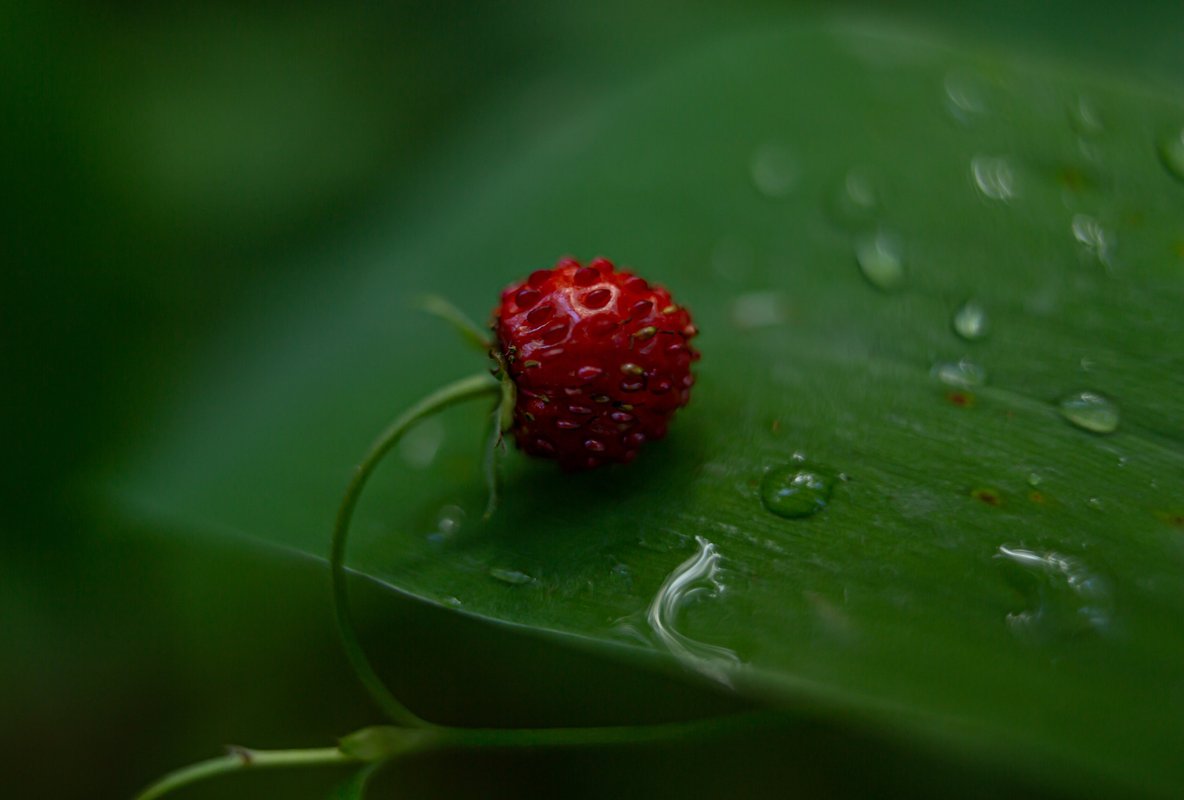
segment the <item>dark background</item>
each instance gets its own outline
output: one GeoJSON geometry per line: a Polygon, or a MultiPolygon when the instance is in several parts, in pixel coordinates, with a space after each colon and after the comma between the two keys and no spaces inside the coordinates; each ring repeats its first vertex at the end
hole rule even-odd
{"type": "MultiPolygon", "coordinates": [[[[0,136],[4,207],[0,246],[3,269],[3,536],[0,546],[0,742],[10,797],[120,797],[179,764],[214,754],[227,741],[274,747],[319,745],[378,718],[343,664],[330,623],[325,578],[319,566],[130,525],[113,512],[100,487],[122,453],[153,436],[153,414],[186,391],[187,367],[224,320],[249,315],[253,304],[332,265],[304,256],[346,239],[379,209],[422,210],[456,152],[485,133],[491,119],[526,138],[595,99],[624,88],[670,58],[728,32],[826,15],[866,18],[867,24],[916,28],[979,46],[1087,63],[1091,69],[1181,92],[1184,87],[1184,4],[999,2],[895,3],[890,14],[877,3],[534,2],[519,3],[413,2],[394,3],[16,4],[0,8],[0,136]]],[[[425,714],[469,724],[537,724],[667,717],[727,708],[728,699],[387,597],[362,604],[388,630],[403,630],[414,655],[394,641],[382,656],[396,683],[425,714]]],[[[589,754],[420,760],[387,776],[403,796],[458,793],[602,795],[627,784],[639,795],[679,786],[726,791],[731,779],[702,765],[724,756],[757,787],[795,786],[861,793],[870,788],[823,757],[874,755],[866,774],[887,782],[906,756],[820,729],[779,733],[767,753],[809,753],[794,759],[736,751],[589,754]]],[[[321,796],[338,775],[248,776],[209,787],[204,796],[321,796]]]]}

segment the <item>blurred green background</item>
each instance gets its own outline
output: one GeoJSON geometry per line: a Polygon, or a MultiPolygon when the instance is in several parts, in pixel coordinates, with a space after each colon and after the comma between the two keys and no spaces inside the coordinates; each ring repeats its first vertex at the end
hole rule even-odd
{"type": "MultiPolygon", "coordinates": [[[[456,170],[456,156],[477,141],[515,153],[545,139],[557,120],[633,84],[663,63],[722,35],[805,18],[843,15],[986,47],[1078,62],[1180,95],[1184,85],[1184,5],[991,2],[897,3],[890,14],[877,3],[645,3],[557,4],[537,1],[476,7],[463,2],[206,4],[192,7],[129,3],[7,5],[0,14],[0,93],[6,214],[1,225],[6,293],[0,338],[5,368],[3,550],[0,559],[0,715],[4,797],[120,797],[167,769],[212,754],[225,741],[276,747],[321,744],[378,718],[344,665],[331,628],[324,571],[315,564],[130,526],[111,511],[99,488],[120,456],[154,437],[152,411],[185,394],[189,371],[224,322],[311,280],[330,263],[309,256],[344,240],[379,214],[417,220],[454,182],[483,178],[456,170]]],[[[389,597],[360,604],[421,649],[415,660],[390,654],[397,684],[430,716],[470,724],[588,723],[688,715],[732,707],[735,701],[663,676],[648,675],[389,597]],[[578,698],[564,690],[573,679],[589,685],[578,698]]],[[[425,758],[387,777],[408,795],[608,794],[624,774],[638,796],[676,787],[710,789],[719,777],[693,748],[674,752],[465,757],[459,763],[425,758]]],[[[758,787],[814,787],[817,791],[863,793],[903,770],[930,770],[940,792],[943,766],[817,726],[778,732],[764,754],[745,747],[724,755],[758,787]],[[843,773],[841,758],[877,754],[862,776],[843,773]]],[[[250,776],[209,787],[203,796],[321,796],[336,776],[250,776]]]]}

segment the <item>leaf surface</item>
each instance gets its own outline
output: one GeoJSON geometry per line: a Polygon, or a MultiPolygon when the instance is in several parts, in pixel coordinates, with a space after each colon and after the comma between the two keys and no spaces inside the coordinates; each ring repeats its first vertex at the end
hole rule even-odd
{"type": "Polygon", "coordinates": [[[703,356],[691,405],[633,466],[574,476],[512,457],[497,517],[483,525],[480,441],[485,409],[456,409],[414,431],[376,475],[356,520],[350,566],[399,590],[476,615],[620,652],[655,654],[734,691],[792,707],[809,706],[1006,760],[1074,787],[1114,786],[1167,794],[1184,785],[1184,321],[1184,190],[1157,156],[1157,143],[1184,126],[1184,108],[1167,98],[1080,71],[850,29],[808,27],[728,40],[669,67],[625,93],[538,133],[527,154],[500,162],[510,143],[479,135],[440,178],[450,188],[414,218],[393,219],[319,257],[344,265],[322,286],[285,296],[229,333],[164,426],[156,448],[134,462],[120,490],[134,507],[199,531],[231,531],[320,557],[351,465],[388,419],[439,384],[481,368],[443,326],[407,310],[418,294],[436,291],[483,318],[503,285],[564,255],[606,255],[665,285],[696,314],[703,356]],[[800,458],[834,480],[827,507],[809,517],[787,518],[768,511],[760,487],[769,469],[799,466],[800,458]],[[1118,423],[1109,417],[1066,418],[1059,402],[1084,391],[1103,397],[1118,423]]]}

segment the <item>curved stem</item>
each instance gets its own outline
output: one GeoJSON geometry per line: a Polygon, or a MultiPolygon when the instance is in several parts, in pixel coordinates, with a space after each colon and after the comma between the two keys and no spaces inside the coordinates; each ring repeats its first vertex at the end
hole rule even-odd
{"type": "Polygon", "coordinates": [[[483,352],[488,351],[493,345],[488,330],[484,331],[480,328],[463,312],[448,300],[438,295],[427,295],[420,298],[418,304],[421,309],[446,321],[468,342],[477,349],[483,352]]]}
{"type": "Polygon", "coordinates": [[[339,507],[332,538],[330,561],[333,602],[339,633],[348,658],[359,678],[381,709],[397,724],[412,727],[427,727],[431,725],[407,709],[390,691],[376,673],[359,642],[349,609],[344,560],[349,528],[353,513],[364,486],[378,464],[408,429],[418,421],[451,405],[470,399],[496,396],[499,391],[498,383],[488,374],[479,374],[456,382],[431,394],[400,416],[374,441],[366,455],[356,468],[339,507]]]}
{"type": "Polygon", "coordinates": [[[154,800],[170,792],[195,782],[218,775],[245,769],[303,766],[319,766],[357,763],[361,760],[345,753],[335,747],[287,750],[252,750],[233,746],[226,755],[200,762],[171,772],[136,795],[135,800],[154,800]]]}
{"type": "Polygon", "coordinates": [[[786,716],[772,711],[752,711],[717,717],[709,717],[681,722],[638,725],[566,728],[506,729],[442,728],[437,730],[439,747],[484,747],[507,748],[602,746],[662,742],[680,742],[701,738],[738,734],[784,722],[786,716]]]}

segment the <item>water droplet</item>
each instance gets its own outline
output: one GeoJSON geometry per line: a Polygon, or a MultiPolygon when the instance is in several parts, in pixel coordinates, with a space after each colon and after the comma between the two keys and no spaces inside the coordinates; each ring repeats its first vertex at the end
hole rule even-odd
{"type": "Polygon", "coordinates": [[[1093,217],[1083,214],[1078,214],[1073,217],[1071,224],[1071,230],[1074,237],[1092,257],[1108,268],[1112,266],[1112,257],[1114,245],[1114,236],[1102,226],[1100,222],[1093,217]]]}
{"type": "Polygon", "coordinates": [[[1077,635],[1102,632],[1110,625],[1113,604],[1109,590],[1104,581],[1087,568],[1079,559],[1053,551],[1032,550],[1010,545],[999,546],[995,557],[1006,567],[1006,578],[1023,598],[1023,608],[1006,614],[1006,623],[1013,633],[1024,638],[1046,638],[1050,636],[1077,635]]]}
{"type": "Polygon", "coordinates": [[[1107,434],[1116,430],[1120,420],[1120,413],[1116,404],[1107,398],[1094,392],[1082,391],[1066,397],[1060,401],[1059,406],[1062,415],[1070,422],[1080,428],[1099,434],[1107,434]]]}
{"type": "Polygon", "coordinates": [[[980,79],[972,75],[961,72],[951,72],[946,77],[943,84],[947,110],[957,121],[967,124],[986,112],[985,90],[980,79]]]}
{"type": "Polygon", "coordinates": [[[1027,481],[1028,485],[1034,488],[1040,485],[1044,481],[1041,475],[1035,472],[1030,472],[1027,477],[1027,481]]]}
{"type": "Polygon", "coordinates": [[[752,179],[757,189],[769,199],[782,199],[790,195],[796,186],[799,178],[799,166],[797,160],[789,149],[780,144],[768,143],[758,148],[753,154],[750,165],[752,179]]]}
{"type": "Polygon", "coordinates": [[[731,303],[731,317],[734,325],[742,330],[782,325],[786,322],[788,315],[788,304],[781,294],[769,291],[747,293],[736,297],[731,303]]]}
{"type": "Polygon", "coordinates": [[[976,187],[986,198],[1009,203],[1017,194],[1017,184],[1014,169],[1006,158],[978,155],[971,160],[971,174],[976,187]]]}
{"type": "Polygon", "coordinates": [[[875,234],[861,238],[856,244],[855,253],[860,268],[866,279],[876,287],[886,291],[897,288],[904,280],[904,265],[899,242],[894,236],[881,230],[875,234]]]}
{"type": "Polygon", "coordinates": [[[1097,497],[1089,497],[1085,504],[1090,508],[1096,511],[1101,511],[1105,510],[1105,505],[1101,499],[1097,497]]]}
{"type": "Polygon", "coordinates": [[[834,191],[830,204],[834,220],[847,227],[864,226],[873,219],[879,210],[880,201],[875,179],[867,172],[858,168],[852,168],[847,173],[844,179],[834,191]]]}
{"type": "MultiPolygon", "coordinates": [[[[704,598],[718,598],[726,589],[718,577],[720,556],[715,544],[700,536],[696,536],[697,552],[677,566],[665,579],[645,611],[645,623],[656,641],[687,666],[727,686],[732,686],[731,674],[740,662],[738,655],[730,649],[696,640],[679,630],[681,613],[692,603],[704,598]]],[[[618,626],[635,637],[640,633],[626,620],[618,626]]]]}
{"type": "Polygon", "coordinates": [[[800,518],[814,515],[826,507],[832,494],[835,478],[831,471],[802,462],[796,461],[792,463],[771,468],[763,477],[760,489],[761,499],[766,508],[773,513],[786,518],[800,518]]]}
{"type": "Polygon", "coordinates": [[[986,372],[982,367],[966,359],[955,362],[942,362],[935,364],[931,370],[931,375],[946,385],[961,388],[969,388],[982,385],[986,382],[986,372]]]}
{"type": "Polygon", "coordinates": [[[628,588],[632,588],[633,584],[633,574],[629,566],[623,563],[617,563],[611,569],[611,575],[616,581],[628,588]]]}
{"type": "Polygon", "coordinates": [[[489,575],[493,578],[507,584],[514,585],[521,585],[533,582],[534,580],[531,576],[523,572],[516,570],[496,567],[489,569],[489,575]]]}
{"type": "Polygon", "coordinates": [[[453,539],[462,526],[465,514],[463,509],[455,505],[446,505],[438,512],[436,530],[428,535],[428,540],[434,544],[441,545],[453,539]]]}
{"type": "Polygon", "coordinates": [[[442,603],[447,606],[455,608],[459,608],[463,606],[463,602],[458,598],[454,596],[449,596],[442,599],[442,603]]]}
{"type": "Polygon", "coordinates": [[[446,505],[440,511],[437,517],[437,528],[440,533],[449,536],[453,535],[460,530],[462,524],[465,516],[464,510],[456,505],[446,505]]]}
{"type": "Polygon", "coordinates": [[[1069,115],[1071,123],[1076,131],[1080,134],[1088,136],[1097,136],[1104,132],[1104,125],[1096,107],[1090,99],[1084,96],[1079,96],[1076,101],[1069,106],[1069,115]]]}
{"type": "Polygon", "coordinates": [[[984,308],[975,301],[971,300],[963,304],[955,313],[952,320],[952,325],[955,332],[964,339],[971,341],[982,339],[989,333],[989,319],[984,308]]]}
{"type": "Polygon", "coordinates": [[[1161,163],[1177,179],[1184,181],[1184,128],[1178,134],[1161,139],[1157,147],[1161,163]]]}

